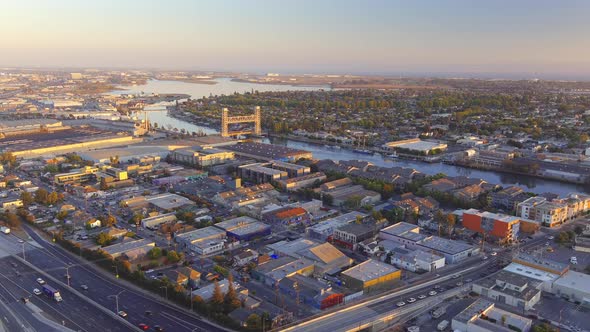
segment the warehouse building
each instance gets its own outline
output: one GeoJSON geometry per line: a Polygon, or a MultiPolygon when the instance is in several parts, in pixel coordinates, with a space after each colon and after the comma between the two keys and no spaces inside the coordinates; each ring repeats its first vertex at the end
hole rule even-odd
{"type": "Polygon", "coordinates": [[[143,219],[141,222],[142,227],[150,229],[155,229],[160,225],[164,223],[170,222],[174,222],[177,220],[176,216],[174,212],[170,212],[172,213],[163,214],[143,219]]]}
{"type": "Polygon", "coordinates": [[[170,156],[175,162],[200,167],[207,167],[222,164],[235,158],[234,152],[213,148],[201,149],[200,147],[195,149],[178,149],[171,152],[170,156]]]}
{"type": "Polygon", "coordinates": [[[205,255],[221,251],[224,249],[226,241],[226,232],[222,229],[211,226],[175,235],[175,241],[183,246],[184,249],[190,250],[199,255],[205,255]]]}
{"type": "Polygon", "coordinates": [[[368,292],[390,286],[400,279],[402,271],[388,264],[371,259],[370,259],[342,272],[340,277],[345,285],[352,290],[368,292]]]}
{"type": "Polygon", "coordinates": [[[357,211],[353,211],[348,213],[329,219],[322,221],[315,225],[306,228],[306,234],[309,238],[318,240],[322,241],[326,241],[328,237],[331,237],[336,229],[340,227],[355,221],[359,218],[362,219],[366,218],[368,215],[357,211]]]}
{"type": "Polygon", "coordinates": [[[213,226],[226,231],[227,238],[232,238],[241,242],[244,241],[249,241],[256,238],[270,235],[271,231],[271,227],[250,217],[244,216],[217,223],[213,226]]]}

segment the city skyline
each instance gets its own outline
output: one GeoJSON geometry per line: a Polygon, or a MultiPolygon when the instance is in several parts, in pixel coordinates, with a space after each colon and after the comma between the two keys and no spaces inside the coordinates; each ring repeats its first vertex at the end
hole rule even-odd
{"type": "Polygon", "coordinates": [[[590,4],[580,1],[564,1],[558,7],[551,1],[499,1],[475,4],[462,0],[441,2],[425,1],[406,3],[399,1],[373,1],[358,3],[352,1],[244,2],[219,1],[194,3],[180,0],[165,3],[157,1],[137,1],[86,3],[64,0],[50,2],[29,0],[4,5],[0,28],[5,33],[1,67],[88,67],[147,68],[259,72],[436,75],[452,76],[459,75],[517,78],[532,77],[590,79],[590,46],[583,36],[590,26],[584,15],[590,8],[590,4]]]}

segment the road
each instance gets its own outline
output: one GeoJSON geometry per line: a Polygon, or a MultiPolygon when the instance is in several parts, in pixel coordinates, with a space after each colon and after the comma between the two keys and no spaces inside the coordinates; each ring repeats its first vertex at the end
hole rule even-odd
{"type": "Polygon", "coordinates": [[[71,279],[71,286],[79,290],[83,283],[90,288],[84,292],[87,296],[104,307],[116,312],[116,304],[115,295],[119,293],[118,302],[119,310],[125,310],[128,314],[127,319],[135,325],[144,323],[150,326],[159,325],[169,331],[224,331],[224,329],[210,323],[184,310],[149,295],[143,290],[139,289],[105,274],[102,270],[90,263],[66,251],[59,246],[45,240],[28,226],[24,225],[26,231],[42,248],[29,250],[26,254],[27,260],[56,278],[66,281],[65,275],[67,265],[71,279]],[[145,311],[151,311],[152,315],[146,316],[145,311]]]}
{"type": "Polygon", "coordinates": [[[498,251],[497,255],[491,256],[487,260],[473,259],[460,265],[450,266],[440,271],[440,276],[428,281],[421,280],[419,284],[401,287],[397,291],[338,309],[332,312],[328,312],[321,316],[297,323],[281,330],[297,332],[310,331],[339,331],[342,327],[365,323],[370,321],[397,308],[396,302],[408,302],[409,297],[416,299],[416,303],[429,300],[428,292],[435,290],[438,296],[445,292],[453,290],[461,284],[485,277],[501,269],[506,261],[510,260],[513,252],[531,247],[546,241],[545,235],[538,235],[519,248],[515,247],[498,251]],[[419,299],[420,295],[428,296],[423,299],[419,299]],[[454,275],[459,276],[454,279],[454,275]]]}

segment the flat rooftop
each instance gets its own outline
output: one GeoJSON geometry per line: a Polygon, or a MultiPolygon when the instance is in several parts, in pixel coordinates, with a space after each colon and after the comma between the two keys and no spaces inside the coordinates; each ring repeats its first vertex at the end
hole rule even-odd
{"type": "Polygon", "coordinates": [[[453,319],[466,324],[477,316],[481,313],[486,311],[495,305],[494,303],[488,300],[480,298],[473,303],[467,307],[453,318],[453,319]]]}
{"type": "Polygon", "coordinates": [[[90,127],[79,127],[47,133],[29,133],[25,135],[16,135],[0,139],[0,151],[10,151],[8,152],[40,149],[44,148],[89,142],[100,140],[110,139],[120,137],[130,136],[130,134],[122,135],[112,132],[90,127]]]}
{"type": "Polygon", "coordinates": [[[287,172],[281,170],[275,169],[269,167],[263,166],[260,164],[251,164],[247,165],[243,165],[238,167],[242,169],[247,169],[255,172],[260,173],[272,175],[287,175],[287,172]]]}
{"type": "Polygon", "coordinates": [[[570,288],[571,289],[575,289],[579,292],[583,294],[590,294],[590,275],[574,271],[569,271],[556,281],[555,280],[554,285],[558,285],[564,287],[570,288]]]}
{"type": "Polygon", "coordinates": [[[473,246],[463,242],[441,238],[436,236],[432,236],[427,238],[420,243],[424,247],[448,254],[456,254],[473,249],[473,246]]]}
{"type": "Polygon", "coordinates": [[[321,221],[317,224],[313,226],[308,227],[309,230],[318,233],[331,233],[334,229],[352,222],[356,220],[357,216],[359,216],[364,219],[367,215],[363,213],[357,211],[353,211],[324,221],[321,221]]]}
{"type": "Polygon", "coordinates": [[[368,281],[385,276],[398,271],[398,269],[388,264],[378,261],[370,259],[342,272],[345,275],[355,279],[360,280],[364,282],[368,281]]]}
{"type": "Polygon", "coordinates": [[[169,193],[164,194],[156,195],[146,197],[146,200],[150,203],[162,209],[167,210],[174,209],[186,205],[190,205],[195,204],[190,200],[182,196],[169,193]]]}
{"type": "Polygon", "coordinates": [[[214,226],[223,229],[227,231],[231,231],[235,228],[241,227],[246,225],[249,224],[257,222],[257,220],[253,218],[246,216],[243,216],[239,217],[223,221],[215,224],[214,226]]]}
{"type": "Polygon", "coordinates": [[[380,231],[381,232],[385,234],[387,234],[399,236],[405,233],[414,231],[417,229],[419,233],[419,226],[405,222],[400,222],[398,223],[393,225],[385,228],[380,231]]]}
{"type": "Polygon", "coordinates": [[[80,152],[79,154],[83,159],[90,160],[104,160],[114,156],[119,156],[119,158],[124,158],[144,156],[153,155],[159,155],[157,156],[167,155],[169,151],[166,149],[158,147],[144,147],[128,146],[123,148],[115,148],[95,150],[80,152]]]}
{"type": "Polygon", "coordinates": [[[200,241],[204,241],[215,238],[223,238],[226,232],[224,230],[217,228],[213,226],[208,226],[203,228],[195,230],[190,231],[185,233],[176,234],[174,238],[190,242],[192,245],[200,241]]]}
{"type": "Polygon", "coordinates": [[[528,254],[520,252],[517,256],[513,258],[513,262],[524,264],[530,264],[537,267],[558,271],[562,274],[569,269],[569,264],[559,262],[555,261],[545,258],[538,258],[528,254]]]}
{"type": "Polygon", "coordinates": [[[147,239],[141,239],[139,240],[131,241],[114,244],[101,249],[112,255],[117,254],[123,253],[128,251],[146,246],[155,246],[155,242],[151,240],[147,239]]]}
{"type": "Polygon", "coordinates": [[[224,146],[223,149],[233,151],[239,154],[244,154],[258,157],[269,160],[291,158],[303,155],[310,154],[308,151],[291,148],[285,146],[269,144],[249,142],[242,142],[234,145],[224,146]]]}

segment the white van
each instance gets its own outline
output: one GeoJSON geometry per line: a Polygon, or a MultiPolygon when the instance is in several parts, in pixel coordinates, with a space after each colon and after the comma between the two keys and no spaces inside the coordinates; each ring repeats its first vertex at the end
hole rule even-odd
{"type": "Polygon", "coordinates": [[[570,263],[574,265],[577,265],[578,261],[577,263],[577,257],[573,256],[570,258],[570,263]]]}
{"type": "Polygon", "coordinates": [[[437,330],[439,331],[443,331],[449,326],[449,322],[446,320],[444,320],[440,322],[437,326],[437,330]]]}

